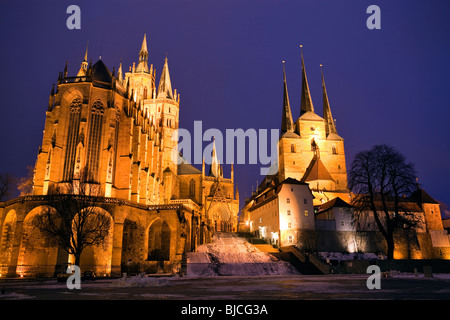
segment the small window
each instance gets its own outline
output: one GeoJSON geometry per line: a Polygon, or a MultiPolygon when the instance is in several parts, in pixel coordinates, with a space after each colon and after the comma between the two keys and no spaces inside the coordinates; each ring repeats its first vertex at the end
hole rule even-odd
{"type": "Polygon", "coordinates": [[[291,153],[295,153],[295,145],[293,144],[291,144],[291,153]]]}
{"type": "Polygon", "coordinates": [[[342,169],[341,168],[340,164],[339,166],[338,164],[338,170],[342,169]]]}
{"type": "Polygon", "coordinates": [[[291,228],[291,223],[289,222],[288,224],[288,228],[291,228]]]}
{"type": "Polygon", "coordinates": [[[291,191],[293,191],[293,188],[291,188],[291,191]]]}
{"type": "Polygon", "coordinates": [[[287,215],[290,216],[291,215],[291,211],[289,210],[287,210],[287,215]]]}
{"type": "Polygon", "coordinates": [[[305,216],[308,216],[308,210],[305,210],[304,212],[305,216]]]}
{"type": "Polygon", "coordinates": [[[293,240],[292,236],[288,236],[288,242],[291,243],[293,242],[293,240]]]}
{"type": "Polygon", "coordinates": [[[307,199],[305,198],[304,200],[304,204],[307,204],[307,199]]]}
{"type": "Polygon", "coordinates": [[[343,220],[340,221],[340,225],[342,228],[345,224],[343,220]]]}
{"type": "Polygon", "coordinates": [[[337,150],[335,145],[333,145],[332,148],[332,154],[337,154],[337,150]]]}
{"type": "Polygon", "coordinates": [[[287,203],[290,203],[290,198],[287,198],[287,203]]]}

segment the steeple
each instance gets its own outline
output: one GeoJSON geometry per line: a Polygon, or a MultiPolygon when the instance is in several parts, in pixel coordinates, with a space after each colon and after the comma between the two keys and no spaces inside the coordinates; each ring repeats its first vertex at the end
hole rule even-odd
{"type": "Polygon", "coordinates": [[[282,115],[281,132],[282,134],[286,132],[293,132],[294,130],[294,125],[292,117],[289,99],[287,87],[285,68],[285,61],[283,61],[283,76],[284,82],[283,103],[283,110],[282,115]]]}
{"type": "Polygon", "coordinates": [[[81,64],[80,69],[77,75],[77,77],[85,76],[87,75],[88,65],[87,59],[88,51],[88,46],[87,44],[86,49],[84,59],[82,63],[81,64]]]}
{"type": "Polygon", "coordinates": [[[331,111],[329,101],[325,84],[323,72],[322,68],[322,64],[320,65],[321,69],[322,78],[323,98],[323,117],[325,121],[325,127],[326,135],[333,134],[337,134],[337,132],[333,117],[331,111]]]}
{"type": "Polygon", "coordinates": [[[147,47],[146,34],[144,34],[144,36],[139,55],[139,61],[137,66],[135,70],[135,72],[144,72],[148,73],[149,72],[148,63],[148,51],[147,47]]]}
{"type": "Polygon", "coordinates": [[[119,67],[117,74],[117,79],[121,85],[123,82],[123,78],[122,63],[121,64],[120,62],[119,67]]]}
{"type": "Polygon", "coordinates": [[[211,159],[210,174],[208,175],[218,178],[220,175],[221,177],[221,170],[219,162],[217,156],[215,144],[215,138],[213,138],[213,147],[211,159]]]}
{"type": "Polygon", "coordinates": [[[173,94],[170,77],[168,65],[168,60],[166,56],[165,61],[165,62],[161,76],[158,89],[157,98],[164,98],[173,99],[173,94]]]}
{"type": "MultiPolygon", "coordinates": [[[[302,79],[301,100],[301,109],[300,116],[307,112],[313,112],[314,114],[314,109],[312,100],[310,92],[306,74],[305,66],[302,49],[301,50],[302,72],[302,79]]],[[[301,46],[300,44],[300,48],[302,48],[302,44],[301,46]]]]}

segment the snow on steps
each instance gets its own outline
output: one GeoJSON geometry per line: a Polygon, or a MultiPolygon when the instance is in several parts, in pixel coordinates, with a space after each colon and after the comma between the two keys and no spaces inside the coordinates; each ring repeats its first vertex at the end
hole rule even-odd
{"type": "MultiPolygon", "coordinates": [[[[298,274],[295,268],[290,264],[284,261],[279,260],[269,253],[258,249],[255,245],[250,244],[247,240],[232,233],[221,233],[219,232],[214,235],[211,243],[199,246],[196,252],[188,253],[187,262],[187,276],[250,276],[273,275],[281,275],[298,274]]],[[[272,252],[266,247],[263,248],[272,252]]]]}

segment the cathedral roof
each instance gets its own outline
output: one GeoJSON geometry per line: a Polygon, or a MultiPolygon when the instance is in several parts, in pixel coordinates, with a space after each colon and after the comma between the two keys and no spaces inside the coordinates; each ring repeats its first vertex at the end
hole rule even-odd
{"type": "Polygon", "coordinates": [[[319,121],[323,121],[325,120],[314,112],[312,111],[308,111],[304,113],[300,116],[301,121],[302,120],[308,120],[319,121]]]}
{"type": "Polygon", "coordinates": [[[178,164],[178,175],[185,175],[198,174],[202,174],[202,172],[201,171],[190,164],[182,162],[183,163],[178,164]]]}
{"type": "Polygon", "coordinates": [[[335,133],[331,133],[327,135],[327,139],[330,140],[342,140],[344,139],[337,134],[335,133]]]}
{"type": "Polygon", "coordinates": [[[112,74],[103,62],[102,60],[98,60],[92,67],[91,73],[91,77],[92,81],[100,82],[104,83],[111,84],[112,80],[112,74]]]}
{"type": "Polygon", "coordinates": [[[302,179],[302,181],[308,182],[310,181],[325,180],[335,181],[334,180],[319,157],[315,156],[312,160],[305,173],[302,179]]]}
{"type": "Polygon", "coordinates": [[[411,198],[413,200],[420,204],[425,203],[439,204],[440,203],[435,200],[424,190],[420,188],[421,189],[418,189],[412,193],[411,198]]]}
{"type": "Polygon", "coordinates": [[[283,138],[290,138],[299,139],[301,138],[297,133],[293,132],[285,132],[285,133],[281,135],[280,139],[283,138]]]}

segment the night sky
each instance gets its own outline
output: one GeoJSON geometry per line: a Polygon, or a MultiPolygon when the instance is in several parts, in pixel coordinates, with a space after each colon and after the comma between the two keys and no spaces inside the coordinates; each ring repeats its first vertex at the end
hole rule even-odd
{"type": "MultiPolygon", "coordinates": [[[[322,116],[322,96],[320,64],[324,64],[324,72],[333,116],[337,122],[338,134],[344,138],[348,169],[356,152],[370,149],[374,144],[389,144],[401,152],[417,169],[420,185],[437,200],[450,204],[449,180],[450,176],[450,126],[449,78],[450,70],[450,4],[449,0],[415,1],[317,0],[215,0],[69,1],[29,1],[5,0],[0,3],[0,90],[2,98],[0,124],[0,171],[18,177],[27,175],[27,166],[34,165],[42,137],[49,94],[65,64],[69,62],[69,76],[75,76],[82,62],[87,42],[89,42],[89,58],[95,63],[100,56],[110,70],[122,63],[125,72],[137,60],[143,36],[147,34],[149,61],[156,69],[158,82],[166,54],[168,58],[172,85],[181,94],[180,127],[192,130],[194,120],[203,120],[203,129],[280,129],[283,95],[282,60],[286,61],[287,82],[294,121],[298,118],[300,111],[301,67],[299,44],[302,44],[309,83],[316,112],[322,116]],[[81,10],[81,30],[69,30],[66,26],[67,6],[77,4],[81,10]],[[377,4],[381,10],[381,30],[369,30],[366,26],[367,6],[377,4]]],[[[263,178],[259,172],[260,165],[235,165],[235,176],[242,201],[263,178]]],[[[229,177],[230,165],[224,165],[225,177],[229,177]]]]}

